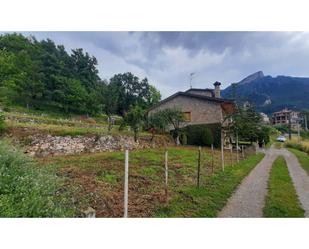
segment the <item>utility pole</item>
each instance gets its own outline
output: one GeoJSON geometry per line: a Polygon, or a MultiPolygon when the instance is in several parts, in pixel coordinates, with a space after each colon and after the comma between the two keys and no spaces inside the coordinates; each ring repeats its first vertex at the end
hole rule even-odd
{"type": "Polygon", "coordinates": [[[297,123],[297,127],[298,137],[298,143],[300,140],[300,127],[303,120],[303,118],[298,118],[296,119],[297,123]]]}

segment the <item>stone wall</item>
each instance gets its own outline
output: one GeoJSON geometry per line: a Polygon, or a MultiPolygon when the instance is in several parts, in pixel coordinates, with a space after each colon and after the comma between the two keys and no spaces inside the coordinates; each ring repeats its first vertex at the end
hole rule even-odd
{"type": "Polygon", "coordinates": [[[193,98],[185,96],[178,96],[162,104],[150,111],[150,114],[167,108],[175,108],[179,109],[183,112],[191,112],[191,122],[186,122],[185,125],[204,124],[221,123],[222,119],[222,110],[221,106],[219,102],[210,101],[193,98]]]}
{"type": "Polygon", "coordinates": [[[129,136],[113,136],[109,135],[101,136],[76,136],[78,137],[64,136],[38,135],[31,138],[31,142],[29,144],[26,148],[25,152],[33,156],[40,156],[42,157],[52,155],[70,155],[82,153],[88,153],[110,151],[121,151],[127,149],[131,150],[135,149],[152,148],[161,147],[171,142],[168,137],[158,136],[151,142],[149,137],[145,138],[140,138],[138,142],[134,142],[134,138],[129,136]]]}

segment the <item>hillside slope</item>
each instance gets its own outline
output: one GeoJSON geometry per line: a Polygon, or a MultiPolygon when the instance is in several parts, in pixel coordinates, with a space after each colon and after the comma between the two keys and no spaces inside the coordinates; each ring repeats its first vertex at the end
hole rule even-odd
{"type": "Polygon", "coordinates": [[[235,96],[239,102],[243,102],[248,101],[254,104],[258,110],[267,113],[274,112],[286,107],[295,110],[300,110],[309,109],[309,103],[308,99],[309,93],[309,78],[282,76],[273,77],[269,76],[264,76],[263,72],[260,71],[247,77],[233,86],[232,85],[223,90],[222,91],[222,96],[226,98],[232,98],[235,96]]]}

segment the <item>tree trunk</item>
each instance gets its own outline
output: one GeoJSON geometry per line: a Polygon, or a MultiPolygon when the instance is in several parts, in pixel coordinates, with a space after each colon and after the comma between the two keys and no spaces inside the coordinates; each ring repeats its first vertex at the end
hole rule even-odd
{"type": "Polygon", "coordinates": [[[178,136],[177,134],[176,141],[176,145],[179,146],[180,144],[179,134],[178,136]]]}
{"type": "Polygon", "coordinates": [[[134,141],[137,142],[137,136],[138,132],[134,130],[134,141]]]}
{"type": "Polygon", "coordinates": [[[152,142],[153,141],[155,136],[155,132],[153,130],[152,132],[152,136],[150,140],[152,142]]]}
{"type": "Polygon", "coordinates": [[[112,127],[111,117],[108,115],[108,131],[111,131],[112,127]]]}

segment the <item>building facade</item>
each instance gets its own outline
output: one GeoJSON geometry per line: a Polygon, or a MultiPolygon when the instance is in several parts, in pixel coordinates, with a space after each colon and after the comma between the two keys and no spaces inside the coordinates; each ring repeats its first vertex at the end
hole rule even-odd
{"type": "Polygon", "coordinates": [[[291,128],[294,129],[296,129],[298,125],[298,123],[299,113],[286,108],[280,111],[272,113],[272,124],[275,126],[281,125],[285,125],[289,126],[289,124],[291,124],[291,128]]]}
{"type": "Polygon", "coordinates": [[[183,126],[199,124],[205,124],[222,123],[222,122],[226,116],[233,113],[235,109],[234,101],[223,99],[220,96],[220,82],[214,83],[215,89],[190,89],[185,92],[178,92],[171,96],[163,100],[149,110],[149,115],[156,112],[169,108],[175,108],[181,110],[183,113],[185,121],[182,125],[183,126]]]}

